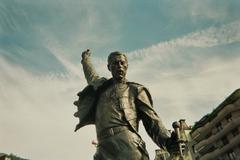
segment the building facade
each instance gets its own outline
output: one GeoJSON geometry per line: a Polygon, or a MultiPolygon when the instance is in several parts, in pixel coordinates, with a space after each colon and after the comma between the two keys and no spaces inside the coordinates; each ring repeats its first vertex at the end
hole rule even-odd
{"type": "Polygon", "coordinates": [[[199,160],[240,160],[240,88],[234,92],[224,101],[211,113],[205,116],[193,126],[192,130],[190,134],[192,138],[192,141],[190,145],[194,159],[199,160]]]}

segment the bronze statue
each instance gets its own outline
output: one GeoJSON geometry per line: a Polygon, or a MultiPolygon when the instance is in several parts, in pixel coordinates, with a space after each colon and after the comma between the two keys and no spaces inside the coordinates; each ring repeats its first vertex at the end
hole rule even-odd
{"type": "Polygon", "coordinates": [[[108,79],[98,76],[91,62],[90,50],[82,52],[82,63],[85,76],[88,83],[88,86],[78,93],[79,99],[73,103],[78,107],[78,111],[73,115],[79,118],[79,123],[76,127],[75,131],[84,126],[90,124],[95,124],[98,142],[96,154],[94,156],[94,160],[148,160],[149,158],[148,152],[146,151],[145,144],[138,132],[139,121],[142,120],[144,126],[148,134],[158,146],[171,152],[176,146],[176,141],[173,135],[171,138],[169,131],[164,126],[158,115],[154,110],[151,96],[148,90],[143,85],[127,81],[126,76],[128,65],[128,61],[126,55],[120,52],[112,52],[108,57],[108,69],[112,74],[112,78],[108,79]]]}

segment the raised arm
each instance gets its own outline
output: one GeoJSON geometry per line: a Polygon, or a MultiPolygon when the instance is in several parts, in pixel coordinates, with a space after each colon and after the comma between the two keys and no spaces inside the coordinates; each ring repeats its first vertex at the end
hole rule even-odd
{"type": "Polygon", "coordinates": [[[95,69],[91,61],[91,53],[89,49],[85,50],[87,51],[82,52],[82,61],[81,61],[82,63],[84,74],[88,84],[91,84],[92,83],[99,78],[98,74],[97,74],[95,69]]]}

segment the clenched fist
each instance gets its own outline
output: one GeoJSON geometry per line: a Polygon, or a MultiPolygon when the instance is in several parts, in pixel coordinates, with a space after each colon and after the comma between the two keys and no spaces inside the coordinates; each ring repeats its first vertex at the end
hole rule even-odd
{"type": "Polygon", "coordinates": [[[83,60],[86,59],[91,56],[91,54],[90,49],[88,49],[82,52],[82,58],[83,60]]]}

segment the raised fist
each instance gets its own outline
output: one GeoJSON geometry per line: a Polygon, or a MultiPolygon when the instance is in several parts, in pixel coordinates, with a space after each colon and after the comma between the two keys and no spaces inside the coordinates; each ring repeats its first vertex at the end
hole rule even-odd
{"type": "Polygon", "coordinates": [[[91,54],[90,49],[88,49],[82,52],[82,59],[85,59],[91,56],[91,54]]]}

